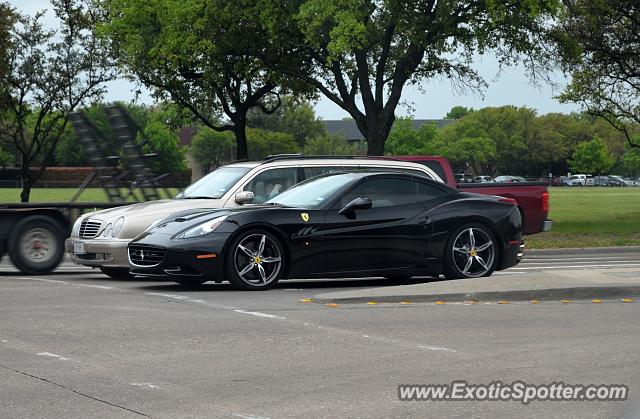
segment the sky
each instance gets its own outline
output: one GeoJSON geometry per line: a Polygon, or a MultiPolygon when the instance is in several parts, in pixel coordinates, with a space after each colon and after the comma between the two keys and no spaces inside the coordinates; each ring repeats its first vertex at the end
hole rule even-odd
{"type": "MultiPolygon", "coordinates": [[[[407,85],[403,92],[402,105],[396,111],[397,116],[411,116],[417,119],[434,119],[443,118],[452,107],[458,105],[475,108],[506,105],[525,106],[536,109],[541,114],[556,112],[568,113],[579,109],[579,105],[559,103],[554,97],[559,94],[566,81],[560,73],[555,75],[555,88],[548,85],[534,86],[530,81],[521,67],[506,68],[498,75],[499,68],[495,56],[477,57],[474,63],[478,72],[484,77],[489,86],[480,93],[468,91],[456,91],[449,81],[436,79],[423,82],[420,86],[407,85]]],[[[127,81],[122,79],[109,83],[105,101],[129,101],[134,99],[138,87],[127,81]]],[[[321,96],[315,106],[315,112],[321,118],[327,120],[349,117],[347,113],[329,100],[321,96]]],[[[16,8],[30,15],[50,8],[49,0],[7,0],[16,8]]],[[[52,27],[56,26],[54,14],[49,10],[45,16],[45,22],[52,27]]],[[[143,91],[137,100],[146,103],[152,103],[151,95],[143,91]]]]}

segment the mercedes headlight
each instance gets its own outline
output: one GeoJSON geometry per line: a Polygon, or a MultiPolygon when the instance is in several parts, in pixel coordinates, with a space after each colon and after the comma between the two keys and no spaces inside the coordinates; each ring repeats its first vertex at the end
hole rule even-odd
{"type": "Polygon", "coordinates": [[[109,223],[102,232],[101,237],[105,237],[105,238],[110,236],[111,234],[112,229],[112,225],[113,224],[109,223]]]}
{"type": "Polygon", "coordinates": [[[112,238],[116,238],[117,236],[121,231],[124,225],[125,220],[126,219],[122,216],[117,219],[113,225],[112,231],[111,232],[111,236],[112,238]]]}
{"type": "Polygon", "coordinates": [[[224,216],[218,217],[207,221],[179,235],[178,238],[182,239],[186,239],[190,238],[199,237],[210,233],[220,226],[225,220],[228,216],[224,216]]]}

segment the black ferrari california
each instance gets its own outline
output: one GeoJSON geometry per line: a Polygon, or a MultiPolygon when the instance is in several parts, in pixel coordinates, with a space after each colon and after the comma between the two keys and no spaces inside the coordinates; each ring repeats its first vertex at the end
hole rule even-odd
{"type": "Polygon", "coordinates": [[[128,253],[132,274],[164,277],[183,284],[199,284],[208,281],[229,281],[236,289],[261,290],[272,288],[280,279],[330,277],[372,277],[403,278],[415,276],[444,274],[448,279],[481,277],[516,265],[521,257],[521,215],[512,199],[460,192],[445,185],[415,175],[395,173],[364,173],[335,173],[311,179],[295,186],[262,205],[250,205],[235,209],[193,210],[172,215],[155,224],[129,245],[128,253]]]}

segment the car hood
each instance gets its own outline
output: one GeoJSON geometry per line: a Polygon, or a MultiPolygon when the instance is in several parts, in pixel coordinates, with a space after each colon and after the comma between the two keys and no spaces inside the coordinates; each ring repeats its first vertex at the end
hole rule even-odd
{"type": "Polygon", "coordinates": [[[107,224],[115,222],[121,216],[125,216],[125,222],[123,227],[117,238],[120,239],[133,239],[155,222],[176,212],[189,211],[210,211],[214,209],[222,207],[223,201],[219,199],[174,199],[166,200],[152,201],[124,206],[95,212],[84,217],[102,220],[102,228],[105,228],[107,224]]]}
{"type": "Polygon", "coordinates": [[[210,220],[223,216],[231,216],[235,214],[253,211],[270,210],[274,210],[282,207],[278,206],[264,205],[247,205],[239,208],[226,208],[213,210],[209,209],[189,209],[171,214],[157,223],[157,225],[147,231],[147,234],[154,234],[173,235],[180,232],[210,220]]]}
{"type": "Polygon", "coordinates": [[[140,203],[98,211],[89,215],[91,218],[95,218],[107,221],[114,221],[122,215],[128,220],[153,218],[153,221],[173,213],[196,208],[200,209],[207,208],[213,209],[222,207],[223,203],[221,199],[171,199],[169,200],[163,200],[151,201],[140,203]]]}

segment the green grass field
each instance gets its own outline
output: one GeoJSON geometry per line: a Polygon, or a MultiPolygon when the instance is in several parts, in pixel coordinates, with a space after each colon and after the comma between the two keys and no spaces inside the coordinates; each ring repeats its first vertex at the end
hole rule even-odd
{"type": "MultiPolygon", "coordinates": [[[[68,202],[75,193],[77,189],[69,188],[40,188],[31,190],[30,202],[34,203],[43,202],[51,203],[58,202],[68,202]]],[[[77,201],[80,202],[107,202],[107,196],[102,188],[89,188],[84,191],[77,201]]],[[[0,203],[15,203],[20,202],[20,194],[21,190],[17,188],[0,188],[0,203]]],[[[179,189],[170,189],[171,197],[178,193],[179,189]]]]}
{"type": "MultiPolygon", "coordinates": [[[[550,188],[550,217],[555,221],[553,231],[526,237],[527,248],[607,247],[612,246],[640,245],[640,188],[550,188]]],[[[67,202],[74,193],[74,189],[33,189],[30,202],[67,202]]],[[[86,189],[78,201],[85,202],[97,202],[106,201],[106,195],[102,189],[86,189]]],[[[19,202],[20,189],[0,188],[0,202],[19,202]]],[[[171,191],[174,195],[178,190],[171,191]]]]}
{"type": "Polygon", "coordinates": [[[526,237],[527,248],[607,247],[612,246],[640,245],[640,188],[629,187],[625,188],[603,188],[599,187],[583,188],[563,188],[550,188],[550,218],[554,220],[553,231],[526,237]]]}

